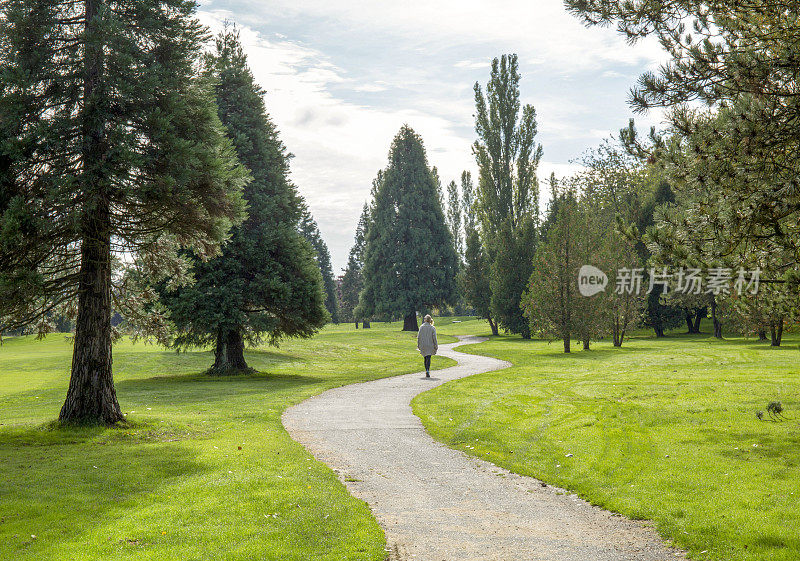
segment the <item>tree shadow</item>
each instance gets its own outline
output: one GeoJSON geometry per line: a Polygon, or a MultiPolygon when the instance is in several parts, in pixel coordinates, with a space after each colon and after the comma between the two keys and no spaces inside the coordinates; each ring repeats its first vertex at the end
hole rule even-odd
{"type": "Polygon", "coordinates": [[[276,374],[257,372],[250,374],[231,376],[212,376],[201,373],[155,376],[150,378],[121,380],[115,384],[118,397],[122,400],[127,399],[139,401],[164,402],[174,406],[194,405],[198,403],[213,403],[235,397],[239,398],[276,392],[291,392],[299,388],[320,383],[322,377],[294,374],[276,374]]]}
{"type": "Polygon", "coordinates": [[[125,514],[142,498],[179,481],[208,471],[209,467],[197,460],[190,448],[179,441],[135,440],[120,440],[100,438],[106,433],[122,430],[91,427],[50,429],[40,428],[0,430],[0,523],[0,557],[15,558],[24,554],[29,558],[53,558],[65,545],[74,545],[103,525],[125,514]]]}

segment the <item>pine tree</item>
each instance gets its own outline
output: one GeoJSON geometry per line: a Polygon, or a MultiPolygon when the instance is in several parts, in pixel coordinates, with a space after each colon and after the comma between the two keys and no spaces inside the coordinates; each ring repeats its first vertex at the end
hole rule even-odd
{"type": "Polygon", "coordinates": [[[669,231],[681,233],[680,223],[691,217],[693,229],[681,245],[702,245],[706,255],[692,251],[693,256],[706,261],[725,258],[738,253],[742,265],[749,257],[738,249],[743,246],[767,251],[778,245],[790,258],[776,269],[790,286],[796,292],[800,279],[795,266],[800,258],[800,136],[800,98],[797,94],[797,77],[800,70],[800,28],[797,21],[797,1],[752,0],[651,2],[644,0],[566,0],[567,8],[589,25],[612,25],[632,42],[651,36],[659,40],[671,59],[657,71],[642,75],[630,98],[631,106],[642,112],[655,107],[666,107],[672,136],[655,146],[649,156],[669,169],[682,205],[657,228],[664,231],[654,243],[675,248],[674,258],[683,257],[678,238],[669,239],[669,231]],[[715,236],[716,248],[704,243],[708,235],[715,236]]]}
{"type": "Polygon", "coordinates": [[[361,316],[404,317],[404,330],[417,330],[417,311],[447,304],[455,298],[455,278],[458,260],[453,245],[453,240],[447,227],[434,173],[429,167],[421,138],[407,125],[402,127],[392,143],[388,166],[382,175],[382,181],[376,186],[367,237],[363,273],[364,284],[357,313],[361,316]]]}
{"type": "Polygon", "coordinates": [[[517,55],[504,55],[493,61],[491,75],[485,97],[479,84],[475,83],[476,129],[478,137],[473,147],[480,174],[477,191],[477,207],[484,247],[490,263],[492,312],[501,327],[526,338],[530,336],[529,323],[523,315],[520,300],[530,278],[536,245],[539,205],[538,183],[536,173],[543,149],[534,141],[537,133],[536,112],[532,105],[521,107],[519,85],[520,80],[517,55]]]}
{"type": "Polygon", "coordinates": [[[340,323],[339,310],[339,305],[329,249],[323,238],[316,222],[305,204],[304,209],[300,223],[299,230],[302,235],[308,240],[315,252],[316,260],[322,276],[325,295],[325,306],[332,322],[336,324],[340,323]]]}
{"type": "Polygon", "coordinates": [[[113,386],[111,334],[112,296],[112,255],[147,256],[151,264],[174,260],[178,246],[187,247],[207,256],[215,254],[232,222],[241,220],[244,211],[240,191],[248,176],[238,163],[217,116],[210,89],[194,70],[206,32],[194,18],[195,2],[186,0],[89,0],[70,2],[48,2],[33,0],[0,0],[0,265],[0,331],[31,323],[66,302],[76,303],[77,313],[70,383],[60,421],[114,424],[123,419],[113,386]]]}
{"type": "Polygon", "coordinates": [[[306,218],[305,206],[289,179],[289,157],[265,108],[262,90],[255,82],[235,29],[227,28],[216,39],[216,49],[206,57],[206,73],[214,79],[219,113],[241,161],[251,172],[253,179],[244,192],[250,216],[242,225],[233,229],[231,237],[220,256],[206,262],[195,260],[193,268],[195,284],[175,290],[166,290],[162,299],[170,311],[177,333],[174,344],[177,348],[215,346],[215,360],[213,370],[217,373],[231,373],[248,368],[244,356],[245,344],[256,345],[266,338],[271,344],[284,337],[310,337],[328,320],[323,303],[322,281],[312,247],[298,232],[302,219],[306,218]]]}

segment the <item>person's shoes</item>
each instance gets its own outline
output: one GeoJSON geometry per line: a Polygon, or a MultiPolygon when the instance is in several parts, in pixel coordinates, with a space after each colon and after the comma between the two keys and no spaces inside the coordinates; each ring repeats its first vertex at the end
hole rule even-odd
{"type": "Polygon", "coordinates": [[[429,378],[430,376],[430,372],[426,372],[426,378],[429,378]]]}

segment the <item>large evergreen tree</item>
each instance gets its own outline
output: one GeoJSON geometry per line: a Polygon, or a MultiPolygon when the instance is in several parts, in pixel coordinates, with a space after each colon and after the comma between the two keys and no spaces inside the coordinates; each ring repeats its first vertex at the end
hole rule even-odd
{"type": "Polygon", "coordinates": [[[332,322],[337,324],[340,323],[338,298],[329,249],[323,238],[318,226],[306,205],[304,205],[304,209],[299,227],[299,231],[311,245],[315,252],[316,260],[322,276],[325,295],[325,306],[332,322]]]}
{"type": "Polygon", "coordinates": [[[478,213],[484,245],[491,267],[491,289],[492,311],[501,328],[530,337],[529,323],[523,316],[519,302],[532,272],[539,208],[539,197],[536,171],[542,155],[542,147],[535,142],[537,128],[535,109],[530,105],[521,106],[520,100],[518,62],[516,55],[505,55],[493,61],[490,80],[484,94],[479,84],[475,83],[476,121],[477,139],[472,148],[479,168],[479,178],[477,191],[478,213]]]}
{"type": "Polygon", "coordinates": [[[207,262],[195,260],[193,269],[195,284],[175,291],[167,291],[163,298],[177,330],[175,345],[180,348],[215,345],[215,372],[245,370],[244,344],[256,344],[266,337],[271,343],[283,337],[310,336],[327,321],[321,278],[311,246],[297,231],[306,209],[289,179],[289,158],[276,130],[265,109],[262,90],[255,82],[235,30],[228,28],[216,38],[216,49],[206,57],[206,71],[215,81],[219,115],[233,143],[241,161],[251,172],[253,179],[244,192],[250,216],[242,225],[233,229],[230,241],[224,246],[222,255],[207,262]]]}
{"type": "Polygon", "coordinates": [[[429,167],[421,138],[407,125],[402,127],[392,143],[388,165],[375,192],[370,224],[367,234],[363,273],[364,286],[361,293],[358,313],[362,316],[404,317],[404,330],[417,330],[417,311],[443,305],[452,301],[455,296],[455,282],[458,260],[445,220],[440,193],[435,176],[429,167]]]}
{"type": "Polygon", "coordinates": [[[64,302],[76,302],[77,315],[70,383],[60,421],[115,423],[123,419],[113,386],[111,334],[112,288],[112,255],[149,256],[149,263],[164,263],[152,257],[174,258],[180,245],[210,256],[217,250],[232,221],[240,221],[244,211],[239,192],[246,179],[246,171],[239,166],[217,116],[211,90],[196,74],[196,62],[206,33],[194,18],[196,3],[188,0],[91,0],[64,2],[33,0],[0,0],[0,248],[0,331],[35,321],[64,302]]]}

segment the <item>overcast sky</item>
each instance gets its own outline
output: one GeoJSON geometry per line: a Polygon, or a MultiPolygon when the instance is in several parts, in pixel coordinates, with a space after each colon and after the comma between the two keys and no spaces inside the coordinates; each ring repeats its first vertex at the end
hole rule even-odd
{"type": "MultiPolygon", "coordinates": [[[[475,138],[473,84],[487,82],[492,58],[509,52],[519,54],[523,103],[533,104],[538,112],[539,140],[545,152],[538,177],[563,176],[576,168],[572,161],[626,124],[632,115],[627,103],[627,92],[641,72],[653,68],[665,57],[656,43],[649,42],[630,46],[611,29],[586,28],[565,10],[561,0],[420,1],[274,0],[200,0],[200,20],[216,31],[227,18],[241,27],[242,40],[257,82],[266,90],[266,106],[293,157],[292,177],[311,209],[330,248],[336,274],[344,267],[358,218],[377,171],[386,166],[391,139],[406,122],[424,139],[430,164],[438,167],[444,185],[467,169],[477,172],[470,146],[475,138]]],[[[654,115],[636,118],[641,127],[658,122],[654,115]]]]}

